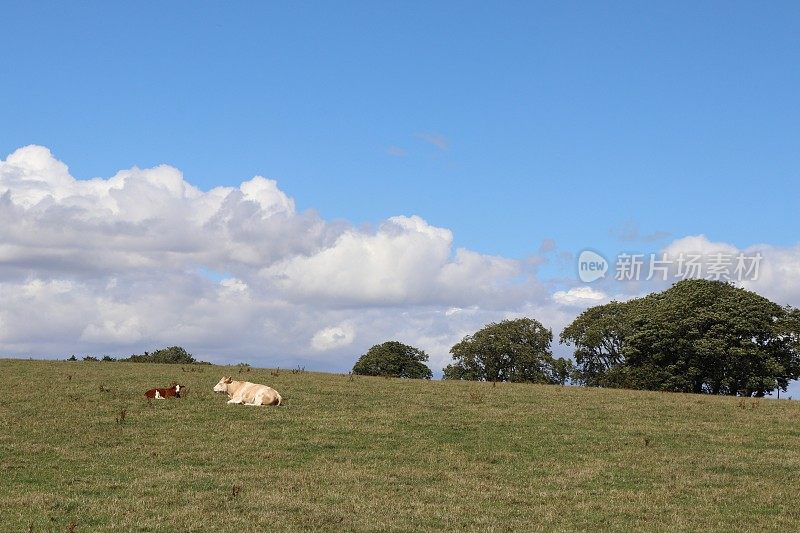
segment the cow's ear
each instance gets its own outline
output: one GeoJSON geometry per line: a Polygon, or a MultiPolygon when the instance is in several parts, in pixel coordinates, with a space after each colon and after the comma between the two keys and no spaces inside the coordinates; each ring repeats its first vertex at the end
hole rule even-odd
{"type": "Polygon", "coordinates": [[[229,384],[232,383],[232,378],[229,377],[225,379],[225,383],[229,384]]]}

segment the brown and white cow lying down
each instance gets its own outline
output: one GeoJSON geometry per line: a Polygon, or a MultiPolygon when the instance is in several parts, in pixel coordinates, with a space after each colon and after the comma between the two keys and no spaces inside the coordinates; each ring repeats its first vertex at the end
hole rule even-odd
{"type": "Polygon", "coordinates": [[[232,380],[232,378],[223,376],[213,390],[220,393],[227,393],[230,398],[227,403],[230,404],[242,404],[250,406],[271,405],[275,405],[280,406],[282,401],[280,394],[275,390],[268,386],[249,382],[232,380]]]}
{"type": "Polygon", "coordinates": [[[145,392],[145,396],[150,399],[164,399],[173,397],[180,398],[180,392],[183,387],[178,384],[176,384],[171,387],[167,388],[156,388],[150,389],[145,392]]]}

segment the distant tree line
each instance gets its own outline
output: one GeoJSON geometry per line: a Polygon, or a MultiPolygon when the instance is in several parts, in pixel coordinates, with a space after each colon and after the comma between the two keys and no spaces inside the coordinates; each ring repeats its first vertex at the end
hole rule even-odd
{"type": "MultiPolygon", "coordinates": [[[[759,295],[724,282],[705,280],[683,280],[665,291],[624,302],[613,302],[587,309],[562,331],[559,342],[574,347],[573,360],[554,357],[551,350],[553,332],[534,319],[523,318],[492,323],[464,338],[449,350],[454,361],[443,369],[444,379],[564,384],[568,382],[588,386],[747,396],[763,396],[776,389],[785,391],[790,381],[800,377],[800,309],[781,306],[759,295]]],[[[430,379],[433,372],[425,365],[429,356],[423,351],[396,341],[390,341],[373,347],[357,360],[352,374],[430,379]]]]}
{"type": "MultiPolygon", "coordinates": [[[[112,362],[116,361],[125,362],[148,363],[175,364],[203,364],[208,365],[209,363],[197,360],[183,348],[178,346],[174,346],[150,352],[145,351],[143,355],[132,355],[127,358],[116,359],[110,356],[105,355],[100,359],[94,356],[88,355],[83,357],[83,361],[101,361],[112,362]]],[[[73,354],[67,361],[77,361],[77,359],[73,354]]]]}

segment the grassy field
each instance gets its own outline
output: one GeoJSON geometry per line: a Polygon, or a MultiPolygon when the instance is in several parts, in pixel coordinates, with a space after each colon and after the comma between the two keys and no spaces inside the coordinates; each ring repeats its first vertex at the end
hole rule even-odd
{"type": "Polygon", "coordinates": [[[126,363],[18,361],[0,360],[4,385],[0,401],[0,531],[93,531],[109,529],[147,531],[385,530],[444,529],[515,530],[797,530],[800,519],[800,403],[552,386],[415,381],[282,371],[259,369],[241,373],[234,367],[157,365],[126,363]],[[211,390],[222,374],[272,385],[284,396],[285,406],[256,408],[230,405],[211,390]],[[148,402],[142,392],[153,386],[167,386],[173,379],[189,387],[183,399],[148,402]]]}

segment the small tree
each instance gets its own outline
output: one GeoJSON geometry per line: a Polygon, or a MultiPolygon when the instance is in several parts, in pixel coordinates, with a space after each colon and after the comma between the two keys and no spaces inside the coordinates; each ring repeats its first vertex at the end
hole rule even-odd
{"type": "MultiPolygon", "coordinates": [[[[552,332],[537,321],[529,317],[490,324],[472,335],[467,336],[449,350],[455,361],[444,369],[444,379],[451,379],[549,383],[562,383],[560,370],[556,370],[556,363],[550,350],[552,339],[552,332]]],[[[564,362],[562,370],[567,373],[563,379],[564,382],[569,372],[564,362]]]]}
{"type": "Polygon", "coordinates": [[[397,341],[389,341],[381,344],[372,346],[367,353],[363,354],[354,365],[352,372],[359,375],[385,376],[420,379],[431,379],[432,371],[423,363],[428,361],[428,355],[423,351],[414,347],[406,345],[397,341]]]}
{"type": "Polygon", "coordinates": [[[575,375],[575,368],[571,360],[561,357],[553,361],[553,380],[557,383],[563,386],[571,377],[575,375]]]}

